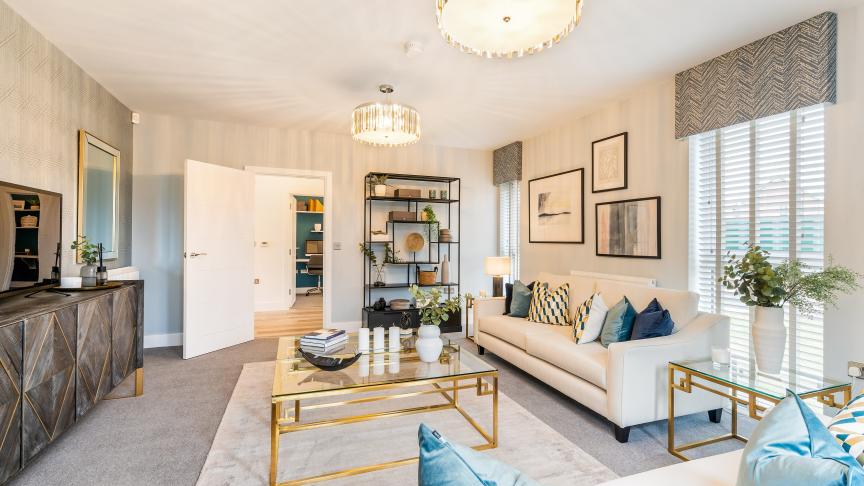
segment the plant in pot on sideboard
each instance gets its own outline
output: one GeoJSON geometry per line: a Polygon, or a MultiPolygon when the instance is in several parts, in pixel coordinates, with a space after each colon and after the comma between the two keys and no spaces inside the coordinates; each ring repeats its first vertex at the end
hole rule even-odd
{"type": "Polygon", "coordinates": [[[835,305],[839,293],[849,293],[859,288],[858,280],[861,275],[847,268],[834,264],[829,258],[828,265],[821,271],[815,272],[800,260],[788,260],[774,266],[769,261],[769,252],[757,245],[749,245],[747,253],[741,259],[729,252],[723,275],[719,280],[728,290],[732,290],[744,304],[755,308],[755,317],[751,325],[751,334],[753,339],[757,366],[760,371],[771,374],[780,373],[785,350],[787,333],[784,324],[784,305],[788,303],[793,305],[798,312],[807,317],[826,305],[835,305]]]}
{"type": "Polygon", "coordinates": [[[84,287],[95,287],[97,284],[97,267],[95,264],[99,257],[99,245],[94,244],[89,242],[88,238],[84,235],[79,235],[77,240],[71,244],[71,249],[76,250],[81,259],[84,263],[80,270],[80,274],[82,281],[81,285],[84,287]]]}
{"type": "Polygon", "coordinates": [[[410,292],[416,301],[416,306],[419,310],[420,320],[420,326],[418,330],[418,338],[416,342],[416,347],[420,361],[429,363],[438,361],[440,355],[443,348],[443,343],[440,338],[440,324],[449,319],[450,314],[458,311],[461,307],[461,298],[458,294],[441,302],[442,293],[440,289],[434,288],[427,292],[422,290],[416,285],[411,285],[410,292]]]}

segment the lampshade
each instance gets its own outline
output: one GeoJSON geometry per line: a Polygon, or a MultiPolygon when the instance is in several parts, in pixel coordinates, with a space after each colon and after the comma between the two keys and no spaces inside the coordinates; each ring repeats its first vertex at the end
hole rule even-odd
{"type": "Polygon", "coordinates": [[[463,51],[490,58],[502,57],[506,58],[521,57],[539,52],[560,42],[580,23],[582,0],[436,0],[438,27],[447,42],[463,51]]]}
{"type": "Polygon", "coordinates": [[[492,276],[497,276],[510,275],[511,271],[511,258],[506,256],[497,256],[493,257],[485,257],[485,274],[492,276]]]}
{"type": "MultiPolygon", "coordinates": [[[[401,146],[417,142],[420,138],[420,117],[417,111],[410,106],[392,102],[388,99],[384,102],[371,102],[357,106],[352,113],[352,135],[355,140],[377,146],[401,146]]],[[[381,85],[378,90],[385,95],[390,95],[395,90],[389,85],[381,85]]]]}

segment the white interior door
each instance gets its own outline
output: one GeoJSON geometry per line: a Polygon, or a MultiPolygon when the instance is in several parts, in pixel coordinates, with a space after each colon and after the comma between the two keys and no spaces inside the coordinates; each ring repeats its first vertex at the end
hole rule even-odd
{"type": "Polygon", "coordinates": [[[287,255],[286,258],[286,283],[288,295],[286,298],[287,304],[289,308],[293,307],[296,302],[296,288],[297,272],[296,257],[297,239],[296,241],[297,226],[296,201],[293,194],[288,194],[289,201],[288,208],[287,240],[285,247],[287,255]]]}
{"type": "Polygon", "coordinates": [[[186,159],[184,184],[185,188],[184,221],[185,236],[184,259],[184,338],[183,357],[189,358],[254,339],[254,290],[253,286],[254,244],[254,175],[249,172],[186,159]]]}

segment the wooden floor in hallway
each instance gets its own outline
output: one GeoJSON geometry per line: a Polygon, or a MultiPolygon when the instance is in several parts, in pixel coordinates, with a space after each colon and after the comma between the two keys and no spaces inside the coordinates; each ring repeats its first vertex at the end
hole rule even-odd
{"type": "Polygon", "coordinates": [[[319,295],[306,296],[299,295],[293,308],[285,311],[278,311],[256,312],[255,317],[255,338],[262,338],[304,334],[313,330],[321,329],[323,325],[323,297],[319,295]]]}

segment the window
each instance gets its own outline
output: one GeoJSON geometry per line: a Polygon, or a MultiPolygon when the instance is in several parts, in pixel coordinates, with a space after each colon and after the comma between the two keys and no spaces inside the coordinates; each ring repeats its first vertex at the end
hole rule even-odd
{"type": "Polygon", "coordinates": [[[511,274],[508,278],[509,283],[519,278],[519,250],[520,228],[520,184],[518,180],[499,184],[499,246],[498,250],[500,256],[509,256],[511,260],[511,274]]]}
{"type": "MultiPolygon", "coordinates": [[[[730,346],[733,354],[745,357],[751,353],[749,335],[750,309],[717,282],[728,252],[742,256],[749,241],[768,249],[775,263],[788,259],[801,259],[814,270],[821,270],[824,263],[824,112],[822,104],[698,135],[690,136],[691,187],[690,192],[690,287],[700,294],[700,310],[723,314],[731,317],[730,346]]],[[[789,333],[784,368],[813,375],[822,376],[823,348],[822,314],[806,317],[787,305],[786,322],[789,333]]]]}

